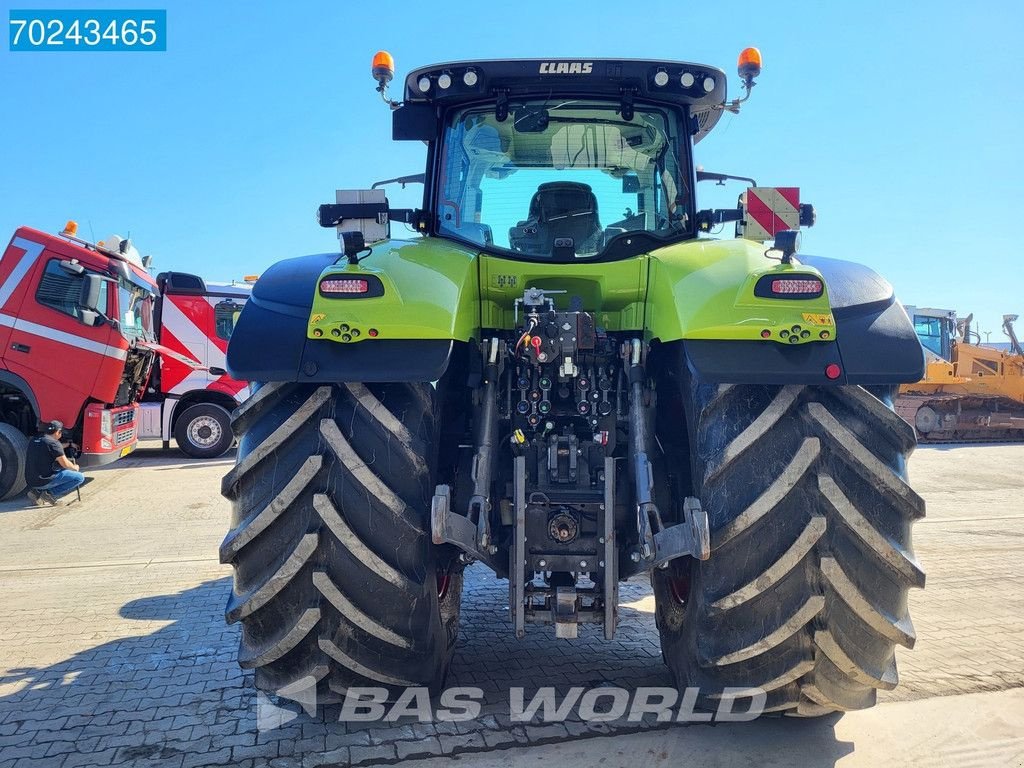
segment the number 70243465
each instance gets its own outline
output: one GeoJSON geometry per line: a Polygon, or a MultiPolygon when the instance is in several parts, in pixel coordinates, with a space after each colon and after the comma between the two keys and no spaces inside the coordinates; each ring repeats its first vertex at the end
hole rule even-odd
{"type": "Polygon", "coordinates": [[[166,11],[66,10],[11,10],[9,16],[9,50],[13,52],[47,51],[166,51],[166,11]]]}

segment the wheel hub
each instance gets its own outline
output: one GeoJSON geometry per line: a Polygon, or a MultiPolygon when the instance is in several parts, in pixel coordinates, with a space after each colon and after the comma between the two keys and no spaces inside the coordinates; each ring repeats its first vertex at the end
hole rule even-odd
{"type": "Polygon", "coordinates": [[[205,448],[215,445],[221,439],[222,431],[220,424],[213,417],[207,416],[202,416],[192,421],[189,425],[187,433],[189,439],[194,445],[205,448]]]}
{"type": "Polygon", "coordinates": [[[917,412],[915,419],[916,426],[919,432],[926,434],[936,429],[939,425],[940,420],[938,414],[931,408],[927,406],[923,406],[917,412]]]}

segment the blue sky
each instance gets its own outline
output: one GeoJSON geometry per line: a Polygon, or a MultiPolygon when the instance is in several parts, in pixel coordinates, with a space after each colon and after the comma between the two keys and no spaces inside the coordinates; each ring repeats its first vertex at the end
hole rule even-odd
{"type": "MultiPolygon", "coordinates": [[[[727,116],[698,149],[698,162],[707,169],[753,176],[763,185],[797,185],[818,210],[818,226],[804,233],[805,252],[865,262],[891,279],[904,302],[971,312],[996,342],[1002,313],[1024,313],[1024,253],[1016,227],[1024,218],[1024,102],[1018,81],[1024,8],[1019,2],[835,3],[550,2],[478,3],[235,2],[102,3],[51,2],[3,4],[4,23],[10,7],[167,7],[167,53],[12,53],[0,50],[0,238],[22,223],[52,231],[74,217],[86,235],[130,234],[143,253],[153,253],[158,269],[179,269],[222,280],[259,272],[281,257],[336,249],[335,234],[316,225],[313,212],[338,189],[422,170],[422,146],[390,142],[390,116],[374,90],[368,63],[378,47],[394,53],[400,76],[415,66],[455,59],[517,57],[651,57],[706,62],[726,69],[735,96],[735,55],[748,44],[761,47],[766,68],[741,116],[727,116]]],[[[735,201],[736,186],[706,197],[705,206],[735,201]]]]}

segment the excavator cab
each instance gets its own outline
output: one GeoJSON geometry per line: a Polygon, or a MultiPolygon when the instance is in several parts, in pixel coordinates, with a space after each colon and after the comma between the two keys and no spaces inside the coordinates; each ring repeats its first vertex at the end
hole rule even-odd
{"type": "Polygon", "coordinates": [[[952,345],[957,332],[957,319],[955,311],[907,306],[906,311],[913,321],[915,332],[926,351],[946,361],[951,361],[953,352],[952,345]]]}

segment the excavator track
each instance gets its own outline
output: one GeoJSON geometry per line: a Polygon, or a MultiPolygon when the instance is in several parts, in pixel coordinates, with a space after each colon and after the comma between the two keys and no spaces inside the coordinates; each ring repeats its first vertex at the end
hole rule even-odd
{"type": "Polygon", "coordinates": [[[978,395],[938,394],[901,394],[895,404],[897,414],[914,427],[920,444],[1009,443],[1024,442],[1024,407],[1007,398],[978,395]],[[950,421],[954,424],[953,428],[947,428],[950,421]]]}

